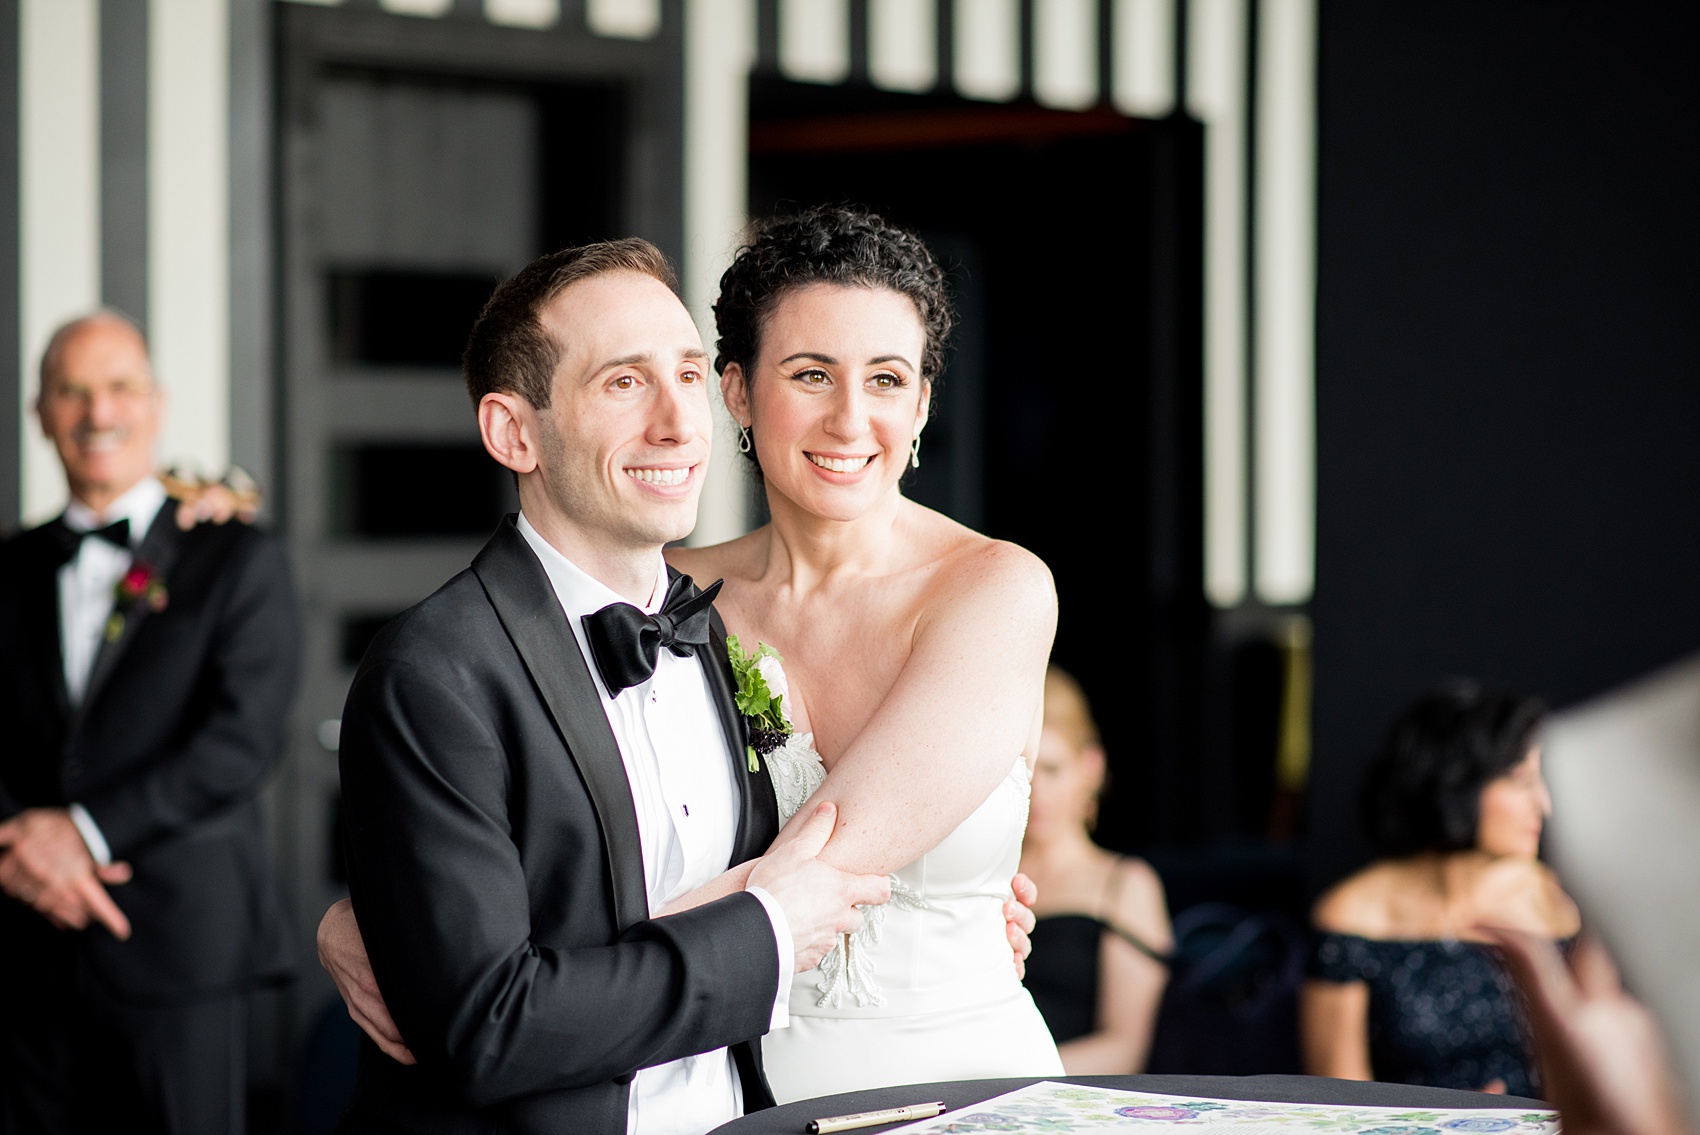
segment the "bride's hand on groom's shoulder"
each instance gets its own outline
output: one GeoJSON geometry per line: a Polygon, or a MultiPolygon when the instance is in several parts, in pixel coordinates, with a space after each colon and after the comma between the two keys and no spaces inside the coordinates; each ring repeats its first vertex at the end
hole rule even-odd
{"type": "Polygon", "coordinates": [[[747,885],[764,889],[781,906],[793,939],[797,972],[812,968],[833,947],[839,935],[856,930],[864,923],[857,904],[880,905],[890,900],[890,883],[885,875],[853,874],[821,862],[818,856],[833,833],[838,810],[829,802],[822,802],[802,825],[784,836],[755,864],[747,885]]]}
{"type": "Polygon", "coordinates": [[[378,987],[351,902],[344,899],[332,904],[321,921],[316,938],[320,964],[332,978],[352,1018],[383,1052],[403,1064],[415,1064],[416,1059],[402,1038],[378,987]]]}

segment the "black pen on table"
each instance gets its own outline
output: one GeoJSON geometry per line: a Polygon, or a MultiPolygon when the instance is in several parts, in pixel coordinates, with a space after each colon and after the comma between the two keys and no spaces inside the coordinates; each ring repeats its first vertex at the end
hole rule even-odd
{"type": "Polygon", "coordinates": [[[803,1128],[808,1135],[819,1135],[890,1123],[931,1118],[947,1110],[941,1101],[932,1102],[822,1118],[807,1122],[803,1128]]]}

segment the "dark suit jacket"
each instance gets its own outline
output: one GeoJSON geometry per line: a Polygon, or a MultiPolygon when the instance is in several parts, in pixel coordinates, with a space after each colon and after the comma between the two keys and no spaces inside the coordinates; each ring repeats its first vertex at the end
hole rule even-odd
{"type": "MultiPolygon", "coordinates": [[[[766,1032],[780,972],[771,926],[760,900],[743,892],[680,915],[650,919],[636,816],[623,762],[593,679],[543,568],[509,516],[466,572],[389,625],[371,645],[351,688],[342,723],[340,752],[351,893],[375,973],[394,1018],[420,1063],[402,1067],[364,1040],[356,1088],[343,1131],[625,1133],[629,1084],[636,1069],[733,1045],[749,1109],[772,1104],[752,1038],[766,1032]]],[[[742,786],[734,862],[760,855],[778,832],[774,797],[767,771],[747,772],[722,631],[717,625],[712,646],[699,653],[742,786]]]]}
{"type": "Polygon", "coordinates": [[[133,938],[120,943],[103,928],[61,933],[21,903],[0,896],[0,981],[29,982],[35,974],[66,972],[66,954],[73,951],[78,970],[126,1001],[172,1003],[233,991],[288,974],[291,946],[267,851],[257,796],[280,756],[299,663],[299,627],[286,561],[280,542],[262,530],[234,523],[179,532],[168,503],[137,548],[136,561],[153,565],[169,594],[163,611],[131,610],[119,638],[100,647],[80,710],[71,710],[63,679],[57,584],[60,553],[46,525],[0,543],[0,778],[0,818],[27,808],[81,802],[102,830],[115,859],[129,861],[135,872],[132,882],[109,890],[132,923],[133,938]]]}

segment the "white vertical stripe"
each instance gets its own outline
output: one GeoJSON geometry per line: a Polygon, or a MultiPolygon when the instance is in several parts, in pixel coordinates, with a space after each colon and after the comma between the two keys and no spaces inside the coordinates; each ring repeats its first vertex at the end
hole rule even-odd
{"type": "Polygon", "coordinates": [[[848,0],[781,0],[778,13],[780,69],[789,78],[804,82],[837,83],[848,77],[850,66],[849,20],[848,0]]]}
{"type": "Polygon", "coordinates": [[[1118,109],[1127,114],[1151,118],[1165,117],[1173,110],[1175,99],[1175,0],[1114,0],[1112,20],[1113,54],[1113,98],[1118,109]]]}
{"type": "Polygon", "coordinates": [[[1042,104],[1064,109],[1082,109],[1097,103],[1099,93],[1097,0],[1036,0],[1034,11],[1034,96],[1042,104]]]}
{"type": "Polygon", "coordinates": [[[1204,321],[1205,421],[1205,590],[1210,600],[1221,607],[1237,604],[1246,594],[1247,504],[1245,497],[1246,401],[1245,346],[1245,72],[1247,21],[1246,0],[1190,0],[1188,29],[1189,109],[1205,123],[1205,300],[1204,321]]]}
{"type": "Polygon", "coordinates": [[[229,461],[229,65],[228,0],[151,0],[149,48],[149,328],[155,369],[171,396],[161,449],[167,462],[184,461],[216,474],[229,461]]]}
{"type": "Polygon", "coordinates": [[[641,40],[651,38],[659,32],[662,20],[660,0],[589,0],[586,12],[587,26],[595,33],[609,37],[641,40]]]}
{"type": "Polygon", "coordinates": [[[37,364],[51,332],[65,320],[93,309],[100,301],[100,269],[98,23],[96,0],[22,0],[19,6],[19,191],[20,285],[21,511],[26,525],[52,517],[65,502],[65,480],[52,447],[40,435],[34,411],[37,364]]]}
{"type": "MultiPolygon", "coordinates": [[[[548,28],[558,22],[560,14],[560,0],[484,0],[484,13],[487,20],[496,25],[529,28],[548,28]]],[[[594,21],[599,5],[592,3],[587,11],[587,22],[597,31],[594,21]]]]}
{"type": "Polygon", "coordinates": [[[1259,10],[1255,214],[1255,440],[1255,586],[1260,597],[1268,603],[1299,603],[1310,599],[1314,587],[1315,487],[1314,362],[1316,108],[1315,95],[1316,0],[1264,0],[1259,10]]]}
{"type": "MultiPolygon", "coordinates": [[[[684,159],[685,173],[684,248],[681,276],[683,295],[712,356],[715,339],[711,305],[718,291],[718,278],[730,260],[746,223],[748,144],[747,78],[755,56],[755,0],[690,0],[684,6],[684,159]]],[[[718,425],[701,499],[698,524],[689,541],[695,545],[712,544],[736,537],[747,530],[746,481],[723,408],[717,412],[718,425]]]]}
{"type": "Polygon", "coordinates": [[[1019,10],[1018,0],[954,0],[952,59],[955,85],[959,93],[971,99],[1008,100],[1020,92],[1021,78],[1019,10]]]}
{"type": "Polygon", "coordinates": [[[882,88],[916,92],[930,90],[937,82],[937,0],[869,0],[869,69],[871,82],[882,88]]]}
{"type": "Polygon", "coordinates": [[[439,18],[447,14],[452,8],[453,0],[379,0],[379,6],[385,11],[397,14],[433,18],[439,18]]]}

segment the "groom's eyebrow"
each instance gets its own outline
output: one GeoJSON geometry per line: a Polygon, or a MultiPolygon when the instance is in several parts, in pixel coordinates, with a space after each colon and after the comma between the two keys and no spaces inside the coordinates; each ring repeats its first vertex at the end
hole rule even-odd
{"type": "MultiPolygon", "coordinates": [[[[593,377],[608,370],[624,366],[639,366],[651,364],[656,357],[652,352],[640,352],[604,361],[593,373],[593,377]]],[[[682,358],[694,360],[706,360],[708,356],[706,351],[699,347],[681,348],[679,353],[682,358]]]]}

